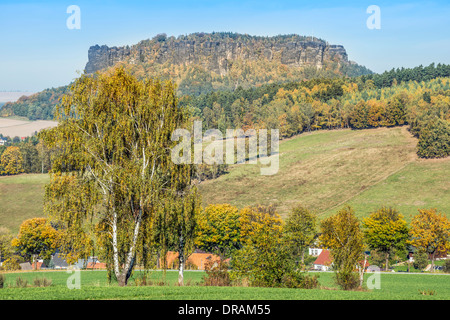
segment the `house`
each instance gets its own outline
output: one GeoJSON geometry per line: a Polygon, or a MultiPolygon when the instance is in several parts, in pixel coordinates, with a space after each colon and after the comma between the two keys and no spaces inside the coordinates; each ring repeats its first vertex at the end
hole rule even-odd
{"type": "Polygon", "coordinates": [[[316,260],[314,261],[313,266],[314,270],[321,271],[329,271],[332,261],[329,250],[323,249],[320,253],[316,260]]]}
{"type": "MultiPolygon", "coordinates": [[[[57,254],[52,255],[50,261],[44,262],[42,259],[37,261],[37,268],[35,269],[67,269],[68,265],[68,264],[65,259],[62,258],[59,253],[55,253],[57,254]]],[[[35,266],[33,262],[33,267],[35,266]]]]}
{"type": "Polygon", "coordinates": [[[308,254],[311,256],[318,257],[322,251],[324,249],[314,247],[310,247],[309,249],[308,247],[308,254]]]}
{"type": "Polygon", "coordinates": [[[0,139],[0,146],[2,146],[6,144],[7,140],[5,140],[1,138],[0,139]]]}
{"type": "Polygon", "coordinates": [[[74,266],[79,269],[103,269],[103,265],[104,265],[106,269],[106,264],[100,262],[97,257],[93,256],[92,256],[87,259],[79,259],[75,265],[74,266]]]}
{"type": "Polygon", "coordinates": [[[378,266],[374,265],[370,265],[366,267],[366,272],[379,272],[380,270],[380,268],[378,266]]]}

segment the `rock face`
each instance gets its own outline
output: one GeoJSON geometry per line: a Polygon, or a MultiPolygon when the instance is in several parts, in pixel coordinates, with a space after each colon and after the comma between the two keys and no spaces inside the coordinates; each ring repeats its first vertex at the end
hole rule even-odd
{"type": "Polygon", "coordinates": [[[222,75],[227,75],[232,62],[239,60],[264,60],[271,61],[275,60],[289,67],[296,67],[313,66],[321,69],[325,61],[336,61],[343,64],[349,63],[346,51],[342,45],[330,45],[325,41],[314,38],[295,35],[270,37],[255,37],[246,35],[232,34],[232,37],[227,34],[202,34],[168,38],[159,36],[151,40],[145,40],[131,47],[111,47],[95,45],[90,48],[88,54],[89,60],[85,69],[85,73],[92,73],[113,66],[117,63],[126,61],[130,63],[149,62],[160,64],[169,63],[179,65],[200,64],[207,70],[222,75]]]}
{"type": "Polygon", "coordinates": [[[90,47],[88,53],[88,62],[85,68],[85,73],[93,73],[100,70],[107,68],[114,65],[118,62],[123,61],[132,53],[129,47],[109,47],[105,45],[101,46],[97,45],[90,47]]]}

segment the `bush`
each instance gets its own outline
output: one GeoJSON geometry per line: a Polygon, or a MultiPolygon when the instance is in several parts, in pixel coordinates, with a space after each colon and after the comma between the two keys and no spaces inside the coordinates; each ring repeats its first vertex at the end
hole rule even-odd
{"type": "Polygon", "coordinates": [[[28,281],[25,279],[20,278],[22,277],[17,277],[15,281],[16,283],[16,287],[21,288],[26,288],[28,285],[28,281]]]}
{"type": "Polygon", "coordinates": [[[318,280],[318,276],[315,275],[313,276],[306,275],[298,270],[295,270],[285,274],[282,279],[282,287],[289,288],[293,288],[312,289],[317,288],[319,284],[318,280]]]}
{"type": "Polygon", "coordinates": [[[147,273],[141,273],[134,279],[135,285],[136,286],[166,286],[169,284],[164,280],[152,280],[147,273]]]}
{"type": "Polygon", "coordinates": [[[426,268],[428,264],[428,257],[427,253],[423,252],[419,252],[414,255],[414,260],[413,265],[415,269],[422,270],[426,268]]]}
{"type": "Polygon", "coordinates": [[[45,277],[41,278],[35,278],[33,281],[34,286],[37,287],[47,287],[52,285],[52,280],[45,277]]]}
{"type": "Polygon", "coordinates": [[[349,272],[345,270],[346,271],[340,271],[336,272],[335,277],[337,285],[343,289],[344,290],[350,290],[357,289],[360,285],[359,281],[359,277],[357,273],[353,272],[349,272]]]}
{"type": "Polygon", "coordinates": [[[211,259],[205,263],[205,268],[206,276],[203,277],[203,284],[206,286],[230,286],[231,282],[230,277],[228,271],[228,264],[221,259],[217,261],[211,259]]]}
{"type": "Polygon", "coordinates": [[[3,262],[2,269],[6,271],[14,271],[19,270],[21,269],[18,258],[14,256],[8,259],[3,262]]]}
{"type": "Polygon", "coordinates": [[[198,266],[193,263],[189,261],[186,261],[185,266],[185,270],[198,270],[198,266]]]}
{"type": "Polygon", "coordinates": [[[450,273],[450,259],[446,259],[443,266],[443,272],[448,273],[450,273]]]}
{"type": "Polygon", "coordinates": [[[151,284],[152,283],[150,279],[148,279],[148,277],[146,273],[144,273],[137,276],[134,281],[136,286],[147,286],[151,284]]]}

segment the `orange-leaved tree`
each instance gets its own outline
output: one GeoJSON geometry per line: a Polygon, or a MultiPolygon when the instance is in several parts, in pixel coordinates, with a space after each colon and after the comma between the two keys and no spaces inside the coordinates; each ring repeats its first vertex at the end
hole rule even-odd
{"type": "Polygon", "coordinates": [[[438,213],[436,209],[419,209],[419,214],[418,214],[412,218],[410,233],[411,237],[410,244],[417,248],[420,251],[426,252],[431,256],[432,264],[432,270],[434,270],[434,262],[436,254],[444,253],[450,249],[450,222],[444,214],[438,213]]]}
{"type": "Polygon", "coordinates": [[[1,156],[0,161],[0,175],[13,175],[18,174],[23,172],[23,158],[21,153],[19,147],[15,146],[10,146],[5,150],[1,156]]]}
{"type": "Polygon", "coordinates": [[[14,238],[11,243],[16,249],[20,255],[27,259],[32,259],[36,270],[37,267],[37,259],[41,258],[45,260],[50,258],[53,253],[54,253],[57,246],[59,235],[58,231],[52,227],[46,218],[35,218],[26,220],[21,224],[17,238],[14,238]]]}

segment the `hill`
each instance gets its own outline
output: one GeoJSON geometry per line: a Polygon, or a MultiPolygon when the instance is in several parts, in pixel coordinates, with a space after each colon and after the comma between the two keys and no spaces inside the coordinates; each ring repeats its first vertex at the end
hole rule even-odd
{"type": "Polygon", "coordinates": [[[179,95],[191,95],[221,90],[234,90],[239,86],[247,88],[265,84],[304,80],[319,77],[353,76],[372,73],[371,71],[348,60],[348,54],[342,45],[330,45],[326,40],[292,34],[269,37],[253,36],[244,34],[221,32],[215,33],[196,33],[174,37],[161,34],[130,47],[112,47],[95,45],[90,48],[88,54],[88,62],[85,69],[87,74],[106,70],[111,67],[123,65],[138,77],[156,76],[176,81],[179,95]]]}
{"type": "Polygon", "coordinates": [[[345,203],[353,204],[359,217],[367,216],[371,211],[383,205],[397,207],[410,222],[410,216],[416,214],[418,208],[436,207],[450,216],[450,191],[448,183],[450,172],[450,159],[432,160],[418,159],[415,152],[417,140],[413,138],[405,127],[356,130],[343,130],[321,131],[297,136],[280,143],[280,165],[279,172],[272,176],[260,176],[259,165],[235,165],[230,167],[228,173],[214,180],[202,182],[199,187],[205,204],[218,203],[230,203],[240,208],[257,204],[274,205],[284,217],[295,204],[302,204],[324,217],[334,213],[345,203]]]}
{"type": "MultiPolygon", "coordinates": [[[[113,47],[95,45],[89,48],[85,73],[104,72],[113,67],[123,66],[138,78],[151,77],[159,77],[163,79],[172,80],[178,85],[178,96],[191,95],[195,96],[214,91],[252,88],[264,85],[306,80],[321,77],[333,78],[347,76],[371,75],[372,71],[349,60],[345,48],[340,45],[330,45],[325,40],[297,35],[281,35],[273,37],[262,37],[224,32],[220,33],[197,33],[175,37],[167,37],[164,33],[151,39],[144,40],[133,46],[113,47]]],[[[54,108],[61,96],[67,92],[70,85],[57,88],[51,88],[27,97],[21,97],[18,101],[5,104],[0,111],[0,116],[22,116],[34,120],[38,119],[47,120],[53,119],[54,108]]]]}
{"type": "MultiPolygon", "coordinates": [[[[204,205],[215,203],[230,203],[240,208],[254,204],[275,205],[284,218],[292,206],[300,203],[319,213],[321,218],[335,213],[345,202],[354,206],[359,217],[367,216],[371,211],[383,205],[396,207],[403,213],[408,221],[417,213],[417,209],[434,207],[450,216],[450,187],[447,180],[450,175],[450,158],[435,160],[418,159],[415,152],[417,140],[403,127],[356,130],[336,130],[307,133],[280,142],[280,168],[278,174],[271,176],[260,176],[259,165],[232,165],[228,173],[213,180],[204,181],[199,185],[204,205]]],[[[50,181],[47,174],[24,174],[19,176],[0,177],[0,224],[17,233],[21,221],[26,219],[43,216],[44,185],[50,181]]]]}

